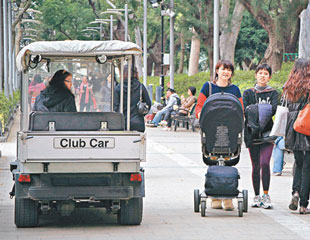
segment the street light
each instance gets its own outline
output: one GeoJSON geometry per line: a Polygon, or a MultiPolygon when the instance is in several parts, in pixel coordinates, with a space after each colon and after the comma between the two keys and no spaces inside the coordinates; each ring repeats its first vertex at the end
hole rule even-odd
{"type": "Polygon", "coordinates": [[[102,28],[102,24],[108,24],[108,19],[94,19],[96,20],[89,23],[90,24],[98,24],[99,22],[100,26],[99,29],[100,27],[100,40],[102,40],[103,34],[102,28]]]}
{"type": "Polygon", "coordinates": [[[116,9],[115,5],[114,7],[113,5],[113,9],[106,9],[108,10],[100,13],[101,14],[110,14],[110,37],[112,41],[113,39],[113,14],[118,15],[116,16],[120,17],[124,14],[121,12],[124,12],[125,16],[125,26],[124,41],[127,41],[128,39],[128,12],[132,10],[128,9],[128,4],[125,4],[125,8],[123,9],[116,9]]]}

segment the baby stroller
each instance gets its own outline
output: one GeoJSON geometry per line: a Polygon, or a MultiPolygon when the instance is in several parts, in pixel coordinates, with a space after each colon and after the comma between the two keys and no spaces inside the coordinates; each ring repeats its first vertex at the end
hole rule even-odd
{"type": "Polygon", "coordinates": [[[242,141],[243,119],[243,112],[241,104],[238,99],[234,95],[227,93],[217,93],[208,97],[202,109],[200,117],[201,136],[202,148],[202,155],[204,163],[209,166],[206,176],[204,191],[200,194],[198,189],[194,189],[194,211],[199,213],[199,207],[201,204],[201,215],[203,218],[206,214],[206,202],[207,198],[224,200],[238,198],[238,211],[239,217],[243,217],[243,212],[247,212],[248,206],[248,190],[238,191],[238,183],[239,175],[238,170],[234,167],[239,161],[242,141]]]}

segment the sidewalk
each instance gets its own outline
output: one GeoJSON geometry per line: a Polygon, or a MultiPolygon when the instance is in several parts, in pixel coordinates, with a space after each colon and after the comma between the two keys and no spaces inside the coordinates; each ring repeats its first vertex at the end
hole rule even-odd
{"type": "Polygon", "coordinates": [[[17,112],[14,119],[13,124],[10,131],[9,135],[6,142],[0,142],[0,150],[1,154],[0,159],[0,171],[3,170],[9,170],[9,166],[10,162],[15,160],[16,158],[16,141],[17,131],[19,130],[20,120],[20,112],[17,112]]]}

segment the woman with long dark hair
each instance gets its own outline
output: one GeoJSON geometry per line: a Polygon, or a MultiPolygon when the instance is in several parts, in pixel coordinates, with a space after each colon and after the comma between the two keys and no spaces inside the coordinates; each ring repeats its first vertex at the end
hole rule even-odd
{"type": "Polygon", "coordinates": [[[58,70],[51,79],[47,88],[40,92],[40,94],[36,99],[33,110],[35,111],[48,112],[76,112],[75,98],[71,91],[72,83],[72,74],[65,70],[58,70]]]}
{"type": "Polygon", "coordinates": [[[310,82],[310,61],[306,59],[297,59],[291,71],[287,82],[285,83],[283,93],[288,103],[289,112],[285,138],[285,147],[293,151],[296,165],[296,168],[293,180],[292,193],[292,199],[289,208],[292,210],[297,210],[299,198],[300,198],[300,208],[299,210],[300,214],[310,214],[310,209],[307,208],[309,202],[310,184],[310,137],[297,132],[292,128],[300,110],[302,110],[309,100],[310,82]]]}
{"type": "MultiPolygon", "coordinates": [[[[131,87],[130,110],[130,130],[135,130],[140,132],[144,132],[145,128],[144,115],[139,113],[137,104],[140,100],[140,86],[142,89],[142,101],[146,103],[150,109],[151,101],[148,94],[147,90],[144,85],[139,82],[138,78],[138,74],[136,68],[133,69],[131,69],[131,87]]],[[[128,65],[125,65],[123,73],[124,79],[124,85],[123,108],[123,112],[126,126],[127,124],[127,103],[128,81],[129,83],[128,74],[128,65]]],[[[116,86],[114,94],[114,104],[113,108],[115,112],[120,112],[120,94],[121,90],[120,84],[116,86]]],[[[126,128],[127,130],[127,125],[126,128]]]]}

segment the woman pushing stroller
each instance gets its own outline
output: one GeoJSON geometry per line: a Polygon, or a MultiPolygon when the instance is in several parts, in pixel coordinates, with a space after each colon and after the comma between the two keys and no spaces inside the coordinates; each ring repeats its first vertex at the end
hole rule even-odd
{"type": "MultiPolygon", "coordinates": [[[[243,105],[240,90],[237,86],[232,84],[231,81],[234,71],[234,66],[230,61],[226,60],[222,60],[217,63],[215,70],[216,70],[215,78],[213,82],[206,82],[203,86],[200,92],[197,102],[196,108],[195,110],[197,118],[200,118],[201,111],[204,104],[208,97],[213,94],[223,92],[232,94],[236,96],[243,105]]],[[[232,199],[225,199],[224,202],[224,210],[230,211],[234,209],[233,202],[232,204],[232,199]]],[[[222,200],[216,199],[212,199],[211,207],[215,209],[222,209],[222,200]]]]}

